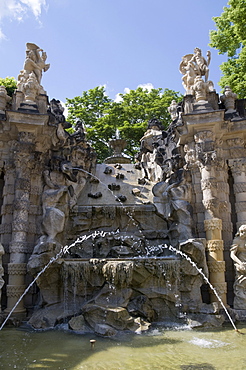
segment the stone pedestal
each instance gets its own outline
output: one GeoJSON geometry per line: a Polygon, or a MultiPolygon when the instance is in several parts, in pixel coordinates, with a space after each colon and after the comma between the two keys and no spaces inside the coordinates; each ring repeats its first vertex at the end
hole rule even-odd
{"type": "MultiPolygon", "coordinates": [[[[225,264],[223,256],[223,252],[224,246],[222,238],[221,239],[222,221],[217,218],[213,218],[204,221],[204,225],[206,233],[207,243],[207,247],[208,257],[207,255],[209,274],[209,280],[210,282],[216,290],[222,301],[226,306],[226,297],[227,285],[225,281],[225,264]]],[[[219,300],[211,289],[210,294],[211,302],[216,302],[219,300]]]]}

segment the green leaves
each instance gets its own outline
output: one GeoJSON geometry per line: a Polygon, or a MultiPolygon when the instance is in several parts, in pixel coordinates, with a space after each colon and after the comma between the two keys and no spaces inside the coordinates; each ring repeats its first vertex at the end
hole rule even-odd
{"type": "Polygon", "coordinates": [[[157,89],[147,90],[140,87],[135,90],[131,90],[127,93],[123,94],[119,94],[121,100],[117,102],[109,98],[106,94],[104,87],[98,87],[83,92],[81,96],[66,100],[69,114],[68,119],[73,124],[77,118],[83,121],[88,134],[87,138],[96,150],[98,155],[98,160],[102,161],[108,156],[112,154],[108,144],[109,140],[114,137],[116,133],[116,129],[118,129],[121,137],[127,140],[127,146],[125,153],[133,158],[139,147],[141,138],[146,130],[148,121],[153,118],[157,118],[166,128],[171,119],[167,109],[173,99],[181,100],[182,96],[177,92],[168,89],[162,90],[161,88],[157,89]]]}
{"type": "Polygon", "coordinates": [[[7,90],[7,94],[12,97],[13,94],[17,87],[17,82],[14,77],[8,77],[4,78],[0,78],[0,86],[5,86],[6,90],[7,90]]]}
{"type": "Polygon", "coordinates": [[[246,38],[246,0],[228,0],[228,7],[224,7],[223,12],[221,16],[213,18],[216,24],[217,30],[210,31],[210,46],[218,49],[219,54],[223,54],[227,53],[229,60],[221,65],[221,69],[224,75],[221,79],[219,84],[222,88],[228,85],[232,88],[232,90],[238,94],[240,98],[246,97],[246,88],[244,87],[246,82],[246,56],[245,52],[246,38]]]}

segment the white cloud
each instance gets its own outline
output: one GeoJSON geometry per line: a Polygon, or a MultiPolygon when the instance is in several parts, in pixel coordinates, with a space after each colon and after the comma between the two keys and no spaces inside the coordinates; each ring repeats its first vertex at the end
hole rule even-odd
{"type": "Polygon", "coordinates": [[[68,114],[68,109],[63,101],[60,101],[61,104],[64,109],[63,115],[64,113],[65,118],[67,118],[68,114]]]}
{"type": "Polygon", "coordinates": [[[141,84],[137,86],[140,87],[145,90],[152,91],[150,90],[154,89],[154,87],[152,83],[148,83],[144,84],[141,84]]]}
{"type": "MultiPolygon", "coordinates": [[[[0,24],[4,17],[5,18],[13,19],[15,20],[22,21],[24,16],[28,15],[30,12],[38,19],[41,14],[42,8],[43,7],[45,8],[47,4],[46,5],[46,0],[0,0],[0,24]]],[[[6,38],[6,37],[1,29],[0,30],[0,39],[2,39],[6,38]]]]}
{"type": "Polygon", "coordinates": [[[6,37],[4,33],[3,34],[1,27],[0,30],[0,40],[6,39],[6,37]]]}
{"type": "MultiPolygon", "coordinates": [[[[137,88],[141,87],[142,89],[150,91],[153,89],[154,89],[154,87],[152,83],[147,83],[145,84],[141,84],[137,86],[137,88]]],[[[120,93],[119,93],[117,94],[116,95],[114,101],[117,102],[118,102],[122,101],[122,96],[121,98],[120,93]]],[[[124,87],[124,94],[126,94],[130,92],[130,88],[126,87],[125,89],[124,87]]]]}

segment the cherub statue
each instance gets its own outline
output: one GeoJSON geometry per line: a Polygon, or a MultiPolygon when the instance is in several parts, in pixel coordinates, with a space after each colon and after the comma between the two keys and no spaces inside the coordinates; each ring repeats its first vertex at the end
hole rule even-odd
{"type": "Polygon", "coordinates": [[[235,268],[236,272],[236,277],[234,285],[234,291],[235,295],[234,304],[234,308],[239,309],[246,309],[246,224],[239,227],[238,232],[235,237],[232,245],[230,251],[230,255],[234,263],[235,268]]]}

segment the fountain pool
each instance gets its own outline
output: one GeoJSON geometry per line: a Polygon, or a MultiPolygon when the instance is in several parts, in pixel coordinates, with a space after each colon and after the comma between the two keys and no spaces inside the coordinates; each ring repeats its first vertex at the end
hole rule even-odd
{"type": "MultiPolygon", "coordinates": [[[[208,370],[219,369],[246,369],[246,363],[245,351],[246,345],[246,335],[240,335],[233,331],[229,325],[221,329],[205,330],[191,330],[187,327],[173,327],[169,329],[161,327],[156,328],[143,335],[121,334],[112,339],[96,337],[92,335],[78,335],[74,333],[58,330],[37,332],[5,327],[0,333],[0,369],[19,369],[23,370],[32,369],[74,370],[83,369],[98,370],[135,369],[170,369],[174,370],[179,369],[185,370],[198,369],[208,370]],[[96,339],[95,348],[91,350],[90,339],[96,339]]],[[[241,333],[246,334],[246,325],[239,326],[241,333]]]]}

